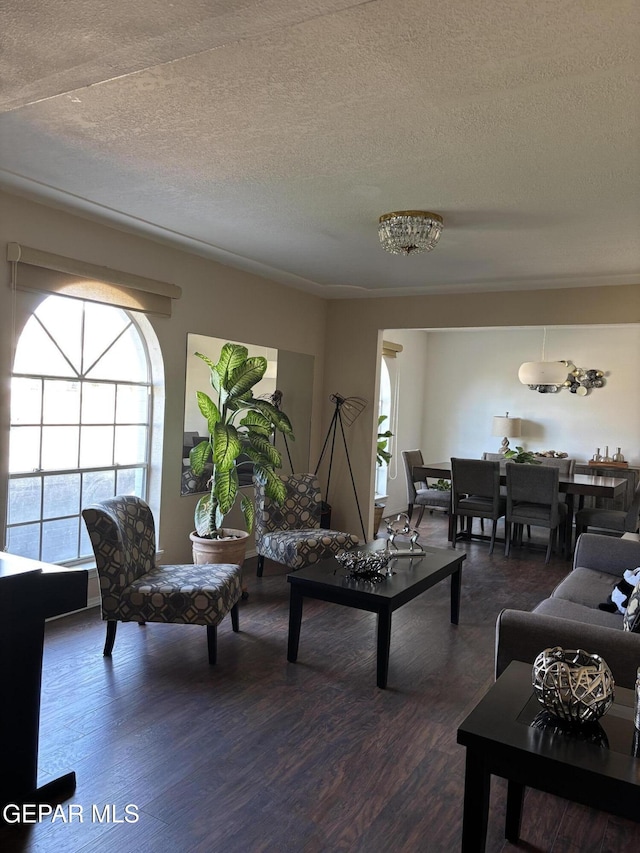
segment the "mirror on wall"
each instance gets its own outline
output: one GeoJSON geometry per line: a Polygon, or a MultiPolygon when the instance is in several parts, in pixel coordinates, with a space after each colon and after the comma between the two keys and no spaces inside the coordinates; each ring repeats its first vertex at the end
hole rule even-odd
{"type": "MultiPolygon", "coordinates": [[[[311,409],[312,401],[314,356],[235,341],[190,333],[187,337],[185,404],[182,461],[181,495],[206,492],[208,476],[206,472],[199,478],[190,471],[188,455],[191,448],[207,437],[206,420],[199,411],[196,392],[200,390],[211,394],[208,366],[194,354],[200,351],[216,363],[225,342],[239,343],[247,347],[250,356],[262,356],[266,358],[268,367],[262,380],[253,388],[254,396],[269,399],[276,391],[281,393],[280,406],[290,419],[296,440],[286,440],[281,434],[277,434],[276,445],[283,458],[282,473],[309,471],[311,409]]],[[[248,465],[241,467],[241,486],[252,486],[251,469],[248,465]]]]}

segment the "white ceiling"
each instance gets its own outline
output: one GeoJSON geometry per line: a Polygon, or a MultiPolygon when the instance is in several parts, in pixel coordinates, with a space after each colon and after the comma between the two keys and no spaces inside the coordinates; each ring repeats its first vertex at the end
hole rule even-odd
{"type": "Polygon", "coordinates": [[[136,0],[4,0],[0,65],[0,186],[330,298],[640,282],[640,4],[635,0],[368,0],[136,0]],[[396,209],[428,209],[444,216],[444,233],[434,252],[406,257],[388,255],[378,246],[377,218],[396,209]]]}

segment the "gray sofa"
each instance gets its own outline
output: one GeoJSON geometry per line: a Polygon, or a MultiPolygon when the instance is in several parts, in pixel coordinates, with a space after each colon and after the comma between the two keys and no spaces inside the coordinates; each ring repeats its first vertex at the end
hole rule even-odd
{"type": "Polygon", "coordinates": [[[609,613],[598,608],[599,604],[605,602],[625,570],[640,567],[640,542],[603,535],[585,533],[579,537],[575,551],[572,570],[545,600],[531,612],[504,609],[498,618],[496,628],[496,678],[513,659],[532,663],[540,650],[558,645],[566,649],[580,648],[601,655],[611,668],[616,684],[623,687],[633,688],[640,663],[640,633],[623,631],[623,616],[619,613],[609,613]]]}

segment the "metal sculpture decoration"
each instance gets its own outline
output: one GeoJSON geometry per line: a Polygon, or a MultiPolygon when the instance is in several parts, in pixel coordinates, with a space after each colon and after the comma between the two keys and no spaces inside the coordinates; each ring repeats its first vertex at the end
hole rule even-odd
{"type": "Polygon", "coordinates": [[[336,559],[347,572],[347,577],[353,580],[362,580],[377,584],[394,573],[389,568],[390,555],[387,550],[373,552],[350,550],[336,553],[336,559]]]}
{"type": "Polygon", "coordinates": [[[611,671],[605,661],[598,654],[590,654],[580,649],[574,650],[565,650],[558,646],[543,650],[536,658],[533,666],[532,681],[534,692],[540,703],[553,717],[565,723],[576,724],[588,724],[597,721],[610,707],[614,698],[614,681],[611,671]]]}
{"type": "Polygon", "coordinates": [[[413,556],[424,554],[424,550],[418,542],[419,536],[419,531],[415,528],[411,528],[409,516],[405,513],[399,513],[394,520],[387,523],[388,545],[388,550],[395,549],[392,556],[413,556]],[[408,549],[399,549],[396,543],[398,536],[409,538],[410,546],[408,549]]]}

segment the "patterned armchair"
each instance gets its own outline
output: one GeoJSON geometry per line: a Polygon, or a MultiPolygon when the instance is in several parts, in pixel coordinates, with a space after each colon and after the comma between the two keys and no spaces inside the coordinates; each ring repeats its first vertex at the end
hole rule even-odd
{"type": "Polygon", "coordinates": [[[263,485],[255,483],[256,497],[255,535],[258,554],[257,576],[262,577],[265,557],[285,565],[295,570],[329,557],[340,551],[356,547],[359,543],[358,537],[353,534],[320,528],[321,496],[318,481],[315,475],[305,473],[281,477],[286,487],[286,497],[282,506],[278,506],[266,497],[263,485]]]}
{"type": "Polygon", "coordinates": [[[82,513],[94,551],[100,583],[102,618],[107,621],[107,635],[103,654],[111,657],[118,621],[156,622],[206,625],[209,663],[216,663],[217,627],[227,613],[231,613],[233,631],[239,631],[238,602],[241,595],[241,568],[236,565],[175,565],[157,566],[155,562],[155,527],[151,510],[141,498],[133,496],[117,496],[82,509],[82,513]]]}

